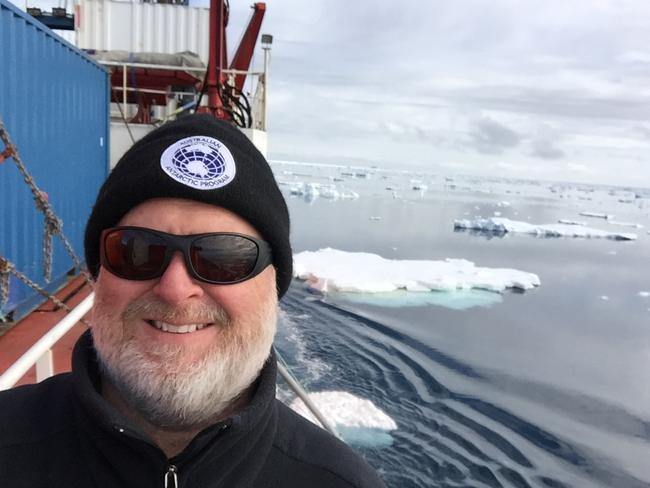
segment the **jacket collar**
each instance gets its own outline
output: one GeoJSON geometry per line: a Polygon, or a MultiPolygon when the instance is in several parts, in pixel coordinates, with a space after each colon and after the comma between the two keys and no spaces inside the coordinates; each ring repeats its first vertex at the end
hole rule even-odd
{"type": "MultiPolygon", "coordinates": [[[[102,451],[100,456],[116,468],[115,464],[125,463],[129,465],[128,451],[133,450],[138,452],[137,458],[141,459],[144,452],[148,452],[157,472],[167,464],[182,464],[185,472],[192,471],[194,462],[204,458],[207,454],[216,459],[227,453],[231,458],[240,450],[237,446],[243,444],[248,445],[263,432],[267,434],[275,430],[277,412],[275,401],[277,366],[275,352],[272,351],[258,378],[256,388],[248,405],[237,414],[224,421],[206,428],[198,434],[183,452],[169,461],[158,447],[115,409],[103,399],[99,392],[101,382],[98,363],[90,331],[86,331],[80,338],[74,348],[72,359],[72,377],[78,405],[76,409],[79,418],[81,443],[90,449],[102,451]]],[[[229,463],[246,462],[245,457],[254,454],[249,451],[243,459],[229,459],[229,463]]],[[[265,443],[260,443],[259,449],[263,448],[265,443]]],[[[257,454],[265,458],[265,452],[257,454]]],[[[140,469],[146,468],[140,464],[140,469]]]]}

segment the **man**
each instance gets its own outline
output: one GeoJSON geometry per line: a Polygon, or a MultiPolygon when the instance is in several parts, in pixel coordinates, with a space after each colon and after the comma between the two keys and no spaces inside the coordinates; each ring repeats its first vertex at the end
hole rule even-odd
{"type": "Polygon", "coordinates": [[[0,393],[0,485],[13,487],[306,487],[384,487],[374,471],[347,446],[275,400],[276,362],[272,349],[279,298],[287,291],[292,275],[288,209],[266,161],[240,131],[207,115],[194,115],[166,124],[136,143],[122,158],[101,188],[86,228],[85,251],[87,264],[96,281],[91,330],[81,337],[73,353],[73,371],[36,384],[0,393]]]}

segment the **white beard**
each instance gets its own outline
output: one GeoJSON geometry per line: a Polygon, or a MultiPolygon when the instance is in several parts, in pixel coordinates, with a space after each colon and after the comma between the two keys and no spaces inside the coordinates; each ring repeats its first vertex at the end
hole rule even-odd
{"type": "Polygon", "coordinates": [[[277,298],[272,291],[267,301],[259,306],[259,313],[247,315],[245,319],[234,321],[217,305],[210,307],[205,306],[179,309],[153,299],[133,303],[118,317],[112,312],[110,303],[96,302],[92,331],[95,347],[103,376],[114,386],[125,401],[133,407],[151,424],[164,429],[182,430],[211,424],[256,380],[269,355],[276,329],[277,315],[277,298]],[[210,327],[221,327],[223,332],[218,343],[208,347],[196,361],[187,361],[188,352],[183,345],[157,344],[142,344],[134,338],[132,321],[143,316],[143,311],[156,312],[153,316],[163,321],[181,317],[201,317],[190,322],[214,322],[210,327]]]}

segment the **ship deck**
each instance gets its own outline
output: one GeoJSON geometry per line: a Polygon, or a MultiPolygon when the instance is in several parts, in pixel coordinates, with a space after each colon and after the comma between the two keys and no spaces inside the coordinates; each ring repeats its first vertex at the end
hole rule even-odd
{"type": "MultiPolygon", "coordinates": [[[[0,338],[0,375],[4,372],[34,344],[66,315],[67,311],[55,305],[51,300],[47,300],[24,318],[9,328],[0,338]]],[[[86,325],[78,321],[52,348],[54,373],[70,371],[72,350],[79,336],[85,331],[86,325]]],[[[88,296],[92,291],[81,276],[74,277],[54,295],[72,309],[88,296]]],[[[17,385],[36,383],[36,374],[34,366],[18,381],[17,385]]]]}

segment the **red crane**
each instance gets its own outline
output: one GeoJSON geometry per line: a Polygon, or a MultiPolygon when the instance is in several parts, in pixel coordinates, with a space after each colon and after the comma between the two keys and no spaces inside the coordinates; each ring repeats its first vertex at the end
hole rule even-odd
{"type": "Polygon", "coordinates": [[[241,124],[236,115],[236,107],[243,96],[242,90],[246,79],[246,74],[242,73],[249,69],[262,22],[266,9],[266,4],[260,2],[253,5],[253,13],[231,63],[228,69],[238,71],[234,75],[234,83],[229,83],[229,77],[224,72],[225,66],[228,66],[226,29],[229,16],[229,6],[227,0],[211,0],[210,13],[210,44],[208,65],[205,83],[201,92],[207,93],[207,106],[199,107],[199,111],[207,112],[220,119],[231,120],[241,124]]]}
{"type": "MultiPolygon", "coordinates": [[[[180,68],[176,70],[137,67],[129,69],[127,83],[130,89],[126,97],[128,102],[138,104],[138,114],[130,121],[137,123],[151,123],[150,106],[155,105],[166,105],[168,100],[165,92],[170,86],[194,88],[198,85],[202,95],[207,93],[207,105],[197,107],[197,111],[209,113],[218,118],[231,121],[243,127],[249,127],[251,122],[250,106],[242,90],[246,79],[246,73],[250,66],[266,8],[266,3],[255,3],[252,7],[253,13],[232,61],[228,67],[226,28],[228,24],[229,12],[228,0],[211,0],[210,13],[210,32],[208,65],[205,78],[202,83],[193,75],[180,68]],[[236,70],[235,74],[231,77],[223,70],[236,70]]],[[[114,101],[119,99],[119,88],[125,79],[122,67],[112,69],[111,79],[114,101]]]]}

